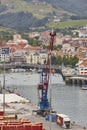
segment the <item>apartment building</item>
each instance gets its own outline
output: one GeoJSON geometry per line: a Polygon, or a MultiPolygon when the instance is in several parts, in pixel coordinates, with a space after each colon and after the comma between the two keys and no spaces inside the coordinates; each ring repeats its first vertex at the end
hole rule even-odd
{"type": "Polygon", "coordinates": [[[31,52],[26,55],[26,63],[31,64],[44,64],[44,62],[45,62],[47,58],[47,54],[45,53],[38,53],[33,51],[31,52]]]}
{"type": "Polygon", "coordinates": [[[26,63],[26,56],[25,58],[26,51],[22,50],[18,50],[16,51],[12,53],[11,52],[10,58],[11,62],[14,62],[16,64],[26,63]]]}
{"type": "Polygon", "coordinates": [[[87,76],[87,59],[84,59],[84,60],[80,62],[78,66],[79,70],[79,75],[82,75],[87,76]]]}
{"type": "Polygon", "coordinates": [[[10,52],[8,47],[4,47],[6,48],[0,48],[0,62],[10,62],[10,52]]]}

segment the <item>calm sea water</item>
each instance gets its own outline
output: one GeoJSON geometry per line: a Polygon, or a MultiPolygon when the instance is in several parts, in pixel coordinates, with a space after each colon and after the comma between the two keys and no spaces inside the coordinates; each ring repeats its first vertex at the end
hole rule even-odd
{"type": "MultiPolygon", "coordinates": [[[[87,90],[83,90],[78,86],[66,86],[65,83],[62,78],[61,75],[57,74],[53,75],[55,76],[51,76],[51,82],[52,96],[51,94],[52,100],[52,108],[58,112],[59,113],[67,114],[70,118],[73,122],[74,121],[79,124],[87,127],[87,90]]],[[[40,79],[40,75],[38,74],[32,73],[28,73],[22,72],[24,73],[10,73],[5,75],[5,85],[7,89],[13,90],[17,93],[18,93],[22,96],[30,100],[36,104],[38,103],[37,90],[37,84],[38,84],[40,79]]],[[[2,85],[3,87],[3,74],[0,74],[1,87],[2,85]]],[[[48,98],[49,96],[49,91],[48,93],[48,98]]]]}

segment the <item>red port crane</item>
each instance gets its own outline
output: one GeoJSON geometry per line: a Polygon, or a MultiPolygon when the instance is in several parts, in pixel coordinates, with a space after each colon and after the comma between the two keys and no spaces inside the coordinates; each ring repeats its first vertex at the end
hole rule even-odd
{"type": "Polygon", "coordinates": [[[46,115],[48,111],[50,111],[51,104],[50,103],[48,100],[48,93],[49,79],[51,71],[50,64],[51,66],[51,53],[53,49],[54,40],[55,40],[56,33],[53,29],[49,34],[50,38],[48,54],[47,59],[45,65],[44,69],[43,67],[42,69],[41,76],[40,80],[41,79],[40,83],[38,85],[38,112],[37,113],[44,116],[46,115]]]}

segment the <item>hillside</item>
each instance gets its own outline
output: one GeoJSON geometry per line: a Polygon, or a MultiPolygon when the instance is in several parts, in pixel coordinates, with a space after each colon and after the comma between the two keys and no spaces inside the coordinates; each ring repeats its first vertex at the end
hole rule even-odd
{"type": "MultiPolygon", "coordinates": [[[[56,16],[57,15],[61,15],[66,12],[66,11],[54,8],[52,4],[52,3],[45,2],[41,1],[41,2],[38,0],[33,1],[35,0],[14,0],[16,1],[12,0],[1,0],[2,2],[1,1],[1,6],[0,8],[2,8],[1,12],[0,10],[1,14],[14,13],[25,12],[32,13],[34,17],[38,18],[36,19],[41,19],[45,17],[49,17],[50,15],[52,16],[55,11],[56,16]]],[[[67,13],[68,15],[68,12],[67,13]]]]}
{"type": "Polygon", "coordinates": [[[68,18],[73,15],[84,16],[86,17],[87,11],[87,4],[86,0],[0,0],[0,26],[2,26],[14,29],[20,31],[24,32],[28,32],[30,29],[31,28],[40,27],[44,27],[48,24],[47,23],[53,22],[52,21],[54,17],[55,16],[59,18],[63,18],[63,17],[67,19],[68,18]]]}
{"type": "Polygon", "coordinates": [[[22,11],[26,12],[24,11],[32,12],[35,16],[40,15],[41,15],[41,18],[43,14],[52,13],[54,11],[63,11],[64,14],[64,11],[70,13],[77,15],[84,16],[86,16],[87,12],[87,0],[0,0],[1,1],[1,5],[3,5],[7,7],[7,12],[18,12],[22,11]]]}
{"type": "Polygon", "coordinates": [[[41,1],[45,1],[49,3],[54,7],[57,9],[60,9],[64,11],[71,12],[73,14],[81,16],[86,16],[87,14],[87,0],[39,0],[41,1]]]}

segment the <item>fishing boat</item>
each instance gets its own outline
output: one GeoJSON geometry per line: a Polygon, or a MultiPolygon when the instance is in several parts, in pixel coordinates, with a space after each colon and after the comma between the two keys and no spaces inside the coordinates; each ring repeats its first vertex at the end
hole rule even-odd
{"type": "Polygon", "coordinates": [[[82,86],[82,90],[87,90],[87,85],[83,85],[85,86],[82,86]]]}

